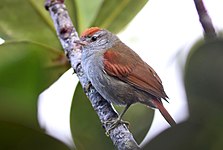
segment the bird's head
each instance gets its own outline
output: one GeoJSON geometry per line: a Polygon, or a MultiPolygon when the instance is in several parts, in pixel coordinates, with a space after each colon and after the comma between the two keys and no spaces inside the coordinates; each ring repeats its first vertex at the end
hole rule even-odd
{"type": "Polygon", "coordinates": [[[90,49],[94,48],[95,50],[98,49],[110,48],[112,45],[114,39],[117,37],[110,32],[104,29],[102,29],[98,27],[92,27],[87,29],[81,34],[80,40],[80,44],[85,48],[90,48],[90,49]]]}

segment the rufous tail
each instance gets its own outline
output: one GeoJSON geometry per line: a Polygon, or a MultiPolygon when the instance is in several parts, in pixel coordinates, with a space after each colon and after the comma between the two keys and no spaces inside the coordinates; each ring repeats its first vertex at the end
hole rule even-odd
{"type": "Polygon", "coordinates": [[[165,108],[162,103],[163,102],[161,102],[157,100],[153,100],[153,102],[156,106],[158,110],[159,109],[160,112],[165,119],[170,125],[171,126],[175,126],[176,124],[176,122],[174,120],[165,108]]]}

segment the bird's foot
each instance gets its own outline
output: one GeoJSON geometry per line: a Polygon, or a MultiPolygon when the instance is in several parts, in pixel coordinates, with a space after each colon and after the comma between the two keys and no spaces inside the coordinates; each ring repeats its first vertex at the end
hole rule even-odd
{"type": "Polygon", "coordinates": [[[91,82],[88,82],[84,87],[84,91],[85,93],[89,92],[91,86],[92,86],[91,82]]]}
{"type": "Polygon", "coordinates": [[[103,123],[106,125],[110,125],[111,126],[107,129],[106,134],[108,137],[110,135],[110,131],[117,127],[117,126],[121,124],[125,124],[127,127],[128,128],[130,123],[126,121],[124,121],[119,118],[118,118],[114,120],[110,120],[103,123]]]}

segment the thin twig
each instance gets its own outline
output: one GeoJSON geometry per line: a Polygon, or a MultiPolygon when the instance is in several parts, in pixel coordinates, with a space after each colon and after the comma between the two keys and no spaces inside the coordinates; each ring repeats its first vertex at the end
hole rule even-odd
{"type": "MultiPolygon", "coordinates": [[[[54,23],[58,37],[61,43],[65,53],[70,61],[72,67],[77,74],[78,77],[83,88],[89,84],[89,81],[83,71],[81,65],[81,53],[80,48],[74,41],[79,40],[78,34],[76,30],[73,26],[72,22],[70,18],[65,5],[64,4],[64,0],[46,0],[45,4],[45,8],[49,11],[51,17],[54,23]]],[[[89,90],[85,91],[94,109],[98,115],[100,120],[107,131],[110,126],[109,124],[105,124],[106,121],[117,119],[118,115],[110,103],[101,97],[101,95],[90,85],[89,90]]],[[[119,126],[110,131],[110,137],[116,147],[120,150],[133,150],[139,149],[139,147],[132,135],[128,129],[125,125],[119,125],[119,126]]]]}
{"type": "Polygon", "coordinates": [[[208,14],[208,13],[203,2],[203,0],[194,0],[195,5],[198,13],[200,22],[204,30],[204,34],[205,38],[209,39],[212,38],[216,38],[217,36],[216,32],[212,23],[212,21],[209,15],[208,14]]]}

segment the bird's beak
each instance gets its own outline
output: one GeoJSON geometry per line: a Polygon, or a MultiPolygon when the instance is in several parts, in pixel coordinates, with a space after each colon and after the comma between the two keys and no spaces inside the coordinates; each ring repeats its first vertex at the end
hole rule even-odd
{"type": "Polygon", "coordinates": [[[74,41],[75,43],[80,45],[83,46],[87,45],[87,42],[85,41],[78,40],[74,41]]]}

